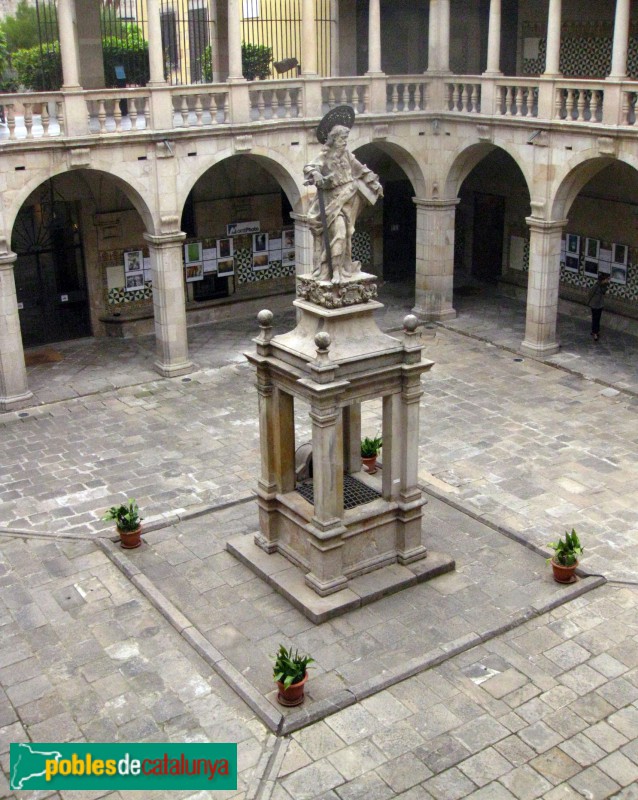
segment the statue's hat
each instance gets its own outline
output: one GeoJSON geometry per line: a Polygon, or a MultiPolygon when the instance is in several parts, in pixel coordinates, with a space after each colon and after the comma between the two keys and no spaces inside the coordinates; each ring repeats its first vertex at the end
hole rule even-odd
{"type": "Polygon", "coordinates": [[[355,118],[355,111],[350,105],[339,105],[327,112],[322,119],[316,129],[316,136],[318,141],[322,144],[326,143],[329,133],[335,126],[340,125],[344,126],[350,129],[353,127],[355,118]]]}

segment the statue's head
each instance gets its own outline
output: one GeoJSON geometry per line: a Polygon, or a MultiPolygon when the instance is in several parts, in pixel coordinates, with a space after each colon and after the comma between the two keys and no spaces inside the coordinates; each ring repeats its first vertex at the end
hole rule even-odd
{"type": "Polygon", "coordinates": [[[346,147],[350,129],[343,125],[336,125],[330,129],[326,142],[327,146],[330,148],[334,147],[338,150],[344,150],[346,147]]]}

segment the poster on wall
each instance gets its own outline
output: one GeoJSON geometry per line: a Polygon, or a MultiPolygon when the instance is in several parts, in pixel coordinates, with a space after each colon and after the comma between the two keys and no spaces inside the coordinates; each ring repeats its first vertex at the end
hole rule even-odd
{"type": "Polygon", "coordinates": [[[599,266],[600,240],[587,237],[585,240],[584,274],[590,277],[597,277],[599,266]]]}
{"type": "Polygon", "coordinates": [[[258,233],[253,235],[253,253],[266,253],[268,250],[268,234],[264,233],[258,233]]]}
{"type": "Polygon", "coordinates": [[[217,240],[216,248],[217,252],[217,259],[226,259],[234,256],[234,242],[232,238],[225,238],[217,240]]]}
{"type": "Polygon", "coordinates": [[[144,262],[142,250],[124,252],[125,273],[136,273],[142,271],[144,262]]]}
{"type": "Polygon", "coordinates": [[[128,274],[127,272],[126,278],[125,291],[137,291],[144,288],[144,279],[143,272],[140,272],[136,274],[128,274]]]}
{"type": "Polygon", "coordinates": [[[203,266],[203,262],[196,264],[189,264],[185,265],[186,281],[191,282],[203,280],[204,272],[203,266]]]}
{"type": "Polygon", "coordinates": [[[294,229],[290,228],[291,229],[284,229],[282,232],[282,249],[287,249],[294,248],[295,242],[294,229]]]}
{"type": "Polygon", "coordinates": [[[626,285],[627,279],[628,245],[613,243],[612,246],[611,279],[612,283],[626,285]]]}
{"type": "Polygon", "coordinates": [[[289,250],[283,249],[281,258],[282,266],[290,266],[295,264],[295,249],[289,250]]]}
{"type": "Polygon", "coordinates": [[[217,262],[217,270],[218,276],[222,277],[226,276],[230,276],[234,275],[234,258],[219,258],[217,262]]]}
{"type": "Polygon", "coordinates": [[[202,242],[192,242],[184,245],[184,263],[187,265],[201,263],[203,259],[202,254],[202,242]]]}
{"type": "Polygon", "coordinates": [[[203,270],[204,274],[208,274],[217,272],[217,259],[204,259],[203,264],[203,270]]]}
{"type": "Polygon", "coordinates": [[[573,234],[566,234],[566,241],[565,264],[565,270],[572,272],[579,272],[580,254],[580,236],[573,234]]]}
{"type": "Polygon", "coordinates": [[[253,253],[253,268],[255,271],[267,269],[269,265],[269,254],[265,252],[263,253],[253,253]]]}

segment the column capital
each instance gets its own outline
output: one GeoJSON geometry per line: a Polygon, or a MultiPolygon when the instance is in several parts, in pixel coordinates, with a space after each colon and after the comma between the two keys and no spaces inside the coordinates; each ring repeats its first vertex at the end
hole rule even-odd
{"type": "Polygon", "coordinates": [[[456,206],[460,203],[460,198],[447,199],[433,198],[421,198],[413,197],[412,200],[415,205],[419,208],[432,208],[436,210],[441,210],[450,209],[456,206]]]}
{"type": "Polygon", "coordinates": [[[292,211],[290,214],[291,219],[293,219],[296,224],[307,225],[309,224],[309,218],[307,214],[297,213],[292,211]]]}
{"type": "Polygon", "coordinates": [[[529,228],[537,232],[543,233],[561,230],[566,226],[568,221],[567,219],[555,220],[546,220],[532,216],[524,218],[529,228]]]}
{"type": "Polygon", "coordinates": [[[17,254],[11,251],[0,254],[0,270],[8,270],[12,269],[17,259],[17,254]]]}
{"type": "Polygon", "coordinates": [[[186,233],[179,231],[158,235],[147,233],[142,234],[144,238],[152,247],[166,247],[183,242],[186,237],[186,233]]]}

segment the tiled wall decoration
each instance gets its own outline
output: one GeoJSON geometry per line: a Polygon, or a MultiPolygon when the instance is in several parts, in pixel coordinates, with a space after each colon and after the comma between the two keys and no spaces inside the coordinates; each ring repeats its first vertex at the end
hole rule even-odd
{"type": "Polygon", "coordinates": [[[370,232],[363,230],[358,230],[354,232],[352,240],[352,259],[361,263],[362,269],[369,268],[372,266],[372,238],[370,232]]]}
{"type": "MultiPolygon", "coordinates": [[[[598,23],[571,23],[562,26],[560,58],[560,71],[567,78],[580,78],[603,79],[609,74],[611,63],[613,32],[610,25],[598,23]]],[[[523,24],[523,38],[539,38],[538,54],[536,58],[523,58],[523,75],[540,75],[545,67],[546,43],[546,30],[540,24],[523,24]]],[[[628,75],[633,78],[638,77],[638,36],[634,29],[629,41],[628,64],[628,75]]]]}
{"type": "MultiPolygon", "coordinates": [[[[629,249],[629,262],[627,266],[627,284],[610,283],[607,295],[631,303],[638,303],[638,249],[629,249]]],[[[564,285],[584,289],[588,289],[594,285],[596,278],[586,275],[584,271],[584,252],[581,247],[579,268],[577,273],[570,271],[561,266],[560,282],[564,285]]],[[[601,248],[611,249],[613,243],[601,241],[601,248]]],[[[584,237],[580,238],[584,243],[584,237]]]]}
{"type": "MultiPolygon", "coordinates": [[[[108,268],[117,267],[121,266],[123,271],[125,259],[125,253],[136,248],[131,247],[126,249],[108,250],[99,251],[99,260],[104,278],[104,289],[108,306],[139,304],[143,304],[152,300],[152,283],[149,281],[145,281],[144,287],[134,290],[127,291],[122,287],[108,289],[106,279],[106,273],[108,268]]],[[[149,254],[148,249],[141,246],[139,249],[143,250],[144,258],[147,259],[149,254]]]]}
{"type": "Polygon", "coordinates": [[[152,282],[145,282],[144,288],[132,291],[126,291],[124,288],[112,289],[108,291],[108,305],[113,305],[128,304],[136,302],[152,300],[152,282]]]}
{"type": "Polygon", "coordinates": [[[271,262],[267,268],[255,271],[252,262],[252,248],[240,248],[235,251],[235,271],[237,284],[255,282],[295,275],[295,265],[289,265],[283,266],[280,260],[271,262]]]}

